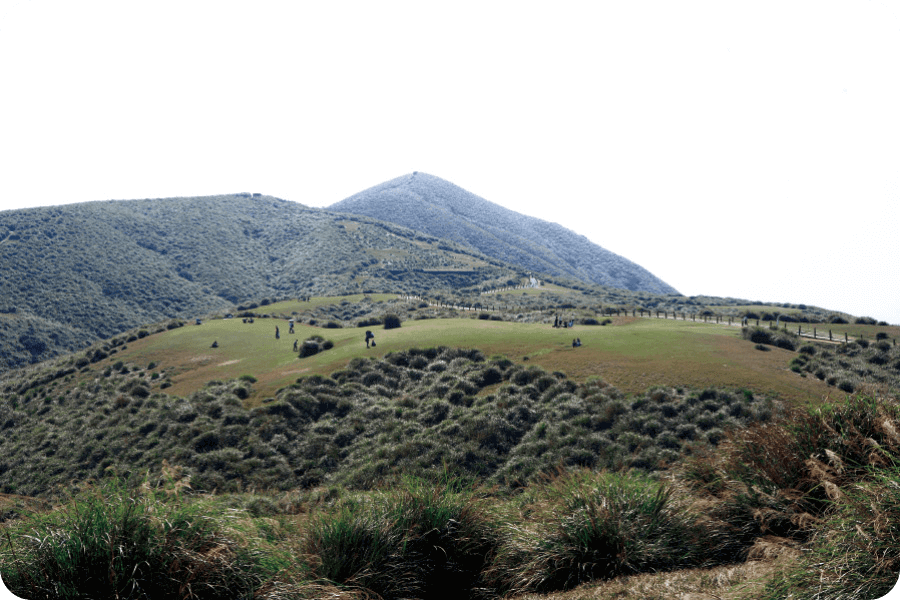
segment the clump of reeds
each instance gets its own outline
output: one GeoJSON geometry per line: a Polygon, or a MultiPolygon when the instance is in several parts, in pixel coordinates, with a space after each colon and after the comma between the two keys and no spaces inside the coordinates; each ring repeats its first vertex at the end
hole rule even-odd
{"type": "Polygon", "coordinates": [[[254,547],[255,537],[246,531],[234,532],[228,522],[240,519],[239,511],[213,510],[201,503],[160,493],[126,489],[118,480],[109,480],[101,486],[83,491],[55,510],[31,513],[5,527],[0,566],[4,583],[14,594],[31,599],[86,598],[99,599],[143,599],[176,598],[218,599],[254,596],[260,598],[303,597],[302,582],[287,574],[288,561],[277,551],[263,553],[254,547]]]}
{"type": "Polygon", "coordinates": [[[465,597],[478,586],[482,572],[496,551],[498,542],[497,527],[476,489],[457,479],[447,477],[436,484],[408,477],[394,489],[386,489],[361,497],[344,499],[336,506],[314,517],[309,524],[304,545],[304,553],[309,559],[314,574],[322,581],[347,586],[384,599],[422,597],[465,597]]]}
{"type": "Polygon", "coordinates": [[[588,581],[611,578],[625,574],[675,569],[708,563],[715,552],[717,534],[709,529],[681,501],[676,499],[667,485],[639,473],[594,473],[586,470],[579,472],[561,472],[540,486],[527,510],[529,517],[523,526],[508,524],[506,532],[506,541],[487,576],[498,591],[513,593],[567,589],[588,581]]]}

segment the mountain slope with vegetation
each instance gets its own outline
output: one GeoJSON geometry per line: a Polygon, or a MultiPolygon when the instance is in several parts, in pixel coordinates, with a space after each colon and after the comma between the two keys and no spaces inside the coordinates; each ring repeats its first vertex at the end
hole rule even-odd
{"type": "Polygon", "coordinates": [[[99,202],[0,212],[0,322],[0,370],[32,363],[144,324],[177,317],[190,318],[216,311],[228,311],[242,301],[369,291],[414,292],[495,282],[504,284],[521,276],[512,268],[465,247],[370,218],[340,215],[256,193],[208,197],[99,202]]]}
{"type": "MultiPolygon", "coordinates": [[[[266,373],[223,376],[177,396],[171,383],[185,365],[174,352],[157,364],[133,352],[147,341],[194,337],[208,353],[208,323],[116,338],[89,350],[18,371],[0,386],[0,543],[0,574],[20,597],[72,597],[57,590],[82,590],[82,596],[154,598],[193,584],[198,599],[248,594],[261,598],[389,598],[436,597],[451,586],[455,597],[671,597],[682,592],[737,599],[881,597],[896,581],[898,554],[900,430],[896,373],[900,352],[893,342],[814,343],[815,350],[757,352],[752,335],[734,341],[761,355],[779,355],[779,369],[799,378],[809,369],[839,370],[852,361],[867,372],[882,370],[868,392],[802,409],[747,388],[657,386],[627,395],[603,380],[611,360],[592,361],[593,375],[583,380],[537,366],[543,342],[527,335],[528,322],[502,323],[472,313],[470,340],[488,348],[413,347],[391,351],[391,334],[416,329],[413,322],[378,330],[378,354],[356,339],[357,357],[319,374],[305,367],[314,358],[288,356],[303,375],[263,399],[254,396],[266,373]],[[498,324],[516,329],[515,346],[500,352],[491,340],[498,324]],[[542,595],[583,586],[563,596],[542,595]]],[[[590,343],[569,355],[602,346],[612,349],[635,337],[624,316],[620,325],[575,328],[590,343]]],[[[402,300],[363,300],[358,304],[334,302],[334,314],[360,320],[383,303],[395,311],[402,300]]],[[[459,330],[458,320],[431,315],[422,321],[448,330],[459,330]]],[[[341,353],[340,327],[319,328],[339,341],[324,353],[341,353]]],[[[309,334],[307,314],[280,302],[309,334]]],[[[234,318],[220,320],[248,332],[256,326],[234,318]]],[[[282,317],[257,314],[268,332],[282,317]]],[[[696,324],[692,336],[727,325],[696,324]]],[[[261,345],[248,340],[244,348],[257,355],[261,345]]],[[[269,345],[291,344],[266,334],[269,345]]],[[[316,318],[327,305],[313,300],[316,318]]],[[[570,333],[543,326],[545,335],[570,333]]]]}
{"type": "Polygon", "coordinates": [[[661,294],[677,293],[675,289],[636,264],[593,243],[586,238],[558,225],[503,208],[438,177],[417,171],[370,188],[330,206],[329,210],[364,215],[395,223],[442,238],[452,240],[504,261],[535,271],[573,278],[589,283],[661,294]]]}

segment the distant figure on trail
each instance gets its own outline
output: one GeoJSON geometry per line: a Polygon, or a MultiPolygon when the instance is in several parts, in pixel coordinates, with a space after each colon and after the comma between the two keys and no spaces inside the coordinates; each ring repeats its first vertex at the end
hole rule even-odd
{"type": "Polygon", "coordinates": [[[295,339],[293,346],[293,351],[298,351],[298,340],[295,339]]]}
{"type": "Polygon", "coordinates": [[[747,327],[748,323],[748,317],[745,315],[742,320],[742,327],[747,327]]]}
{"type": "Polygon", "coordinates": [[[218,348],[218,344],[217,341],[214,341],[211,346],[211,348],[218,348]]]}
{"type": "Polygon", "coordinates": [[[290,334],[294,334],[294,322],[292,319],[289,323],[289,332],[290,334]]]}
{"type": "Polygon", "coordinates": [[[275,333],[275,337],[276,339],[280,339],[280,334],[278,326],[276,326],[275,333]]]}
{"type": "Polygon", "coordinates": [[[569,321],[569,325],[568,326],[569,328],[573,328],[574,326],[574,319],[573,319],[569,321]]]}
{"type": "Polygon", "coordinates": [[[558,328],[559,326],[559,319],[558,315],[555,315],[554,325],[553,326],[554,328],[558,328]]]}
{"type": "Polygon", "coordinates": [[[366,330],[365,339],[367,348],[371,347],[370,346],[370,340],[372,346],[375,346],[374,337],[374,336],[371,331],[366,330]]]}

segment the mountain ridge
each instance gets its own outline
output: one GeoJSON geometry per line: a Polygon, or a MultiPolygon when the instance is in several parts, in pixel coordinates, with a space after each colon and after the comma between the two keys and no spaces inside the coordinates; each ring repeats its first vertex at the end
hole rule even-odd
{"type": "Polygon", "coordinates": [[[501,282],[522,276],[518,269],[451,242],[366,217],[339,214],[264,195],[240,194],[202,197],[93,202],[0,212],[0,312],[0,369],[32,363],[142,325],[174,318],[188,318],[231,310],[237,303],[255,299],[380,291],[415,293],[434,288],[471,286],[494,280],[501,282]]]}
{"type": "Polygon", "coordinates": [[[521,214],[491,202],[439,177],[416,171],[376,185],[329,206],[327,210],[368,216],[460,243],[503,261],[519,265],[534,271],[569,277],[588,283],[659,294],[678,294],[677,290],[639,265],[592,242],[584,236],[555,223],[521,214]]]}

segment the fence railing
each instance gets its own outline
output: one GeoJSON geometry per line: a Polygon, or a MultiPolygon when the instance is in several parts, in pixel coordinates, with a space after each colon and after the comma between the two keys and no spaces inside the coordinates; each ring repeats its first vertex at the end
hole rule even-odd
{"type": "MultiPolygon", "coordinates": [[[[705,311],[701,313],[691,313],[684,311],[654,310],[639,308],[606,307],[600,306],[598,311],[601,316],[629,316],[647,318],[669,319],[725,325],[746,327],[755,322],[755,326],[761,326],[760,319],[748,319],[731,315],[711,314],[705,311]]],[[[866,340],[864,334],[854,338],[846,332],[836,334],[832,329],[820,328],[820,324],[785,322],[767,320],[762,322],[772,329],[780,329],[784,331],[792,331],[795,324],[797,325],[797,335],[801,337],[821,341],[848,343],[851,341],[866,340]]],[[[432,306],[464,311],[495,312],[521,312],[521,307],[516,306],[512,307],[499,304],[483,304],[479,302],[445,302],[414,295],[397,294],[399,299],[423,301],[432,306]]],[[[481,296],[522,289],[535,289],[531,286],[524,285],[502,288],[481,292],[481,296]]],[[[560,313],[571,309],[548,307],[544,310],[560,313]]],[[[897,344],[896,338],[892,338],[893,344],[897,344]]],[[[876,340],[885,339],[872,336],[876,340]]]]}

